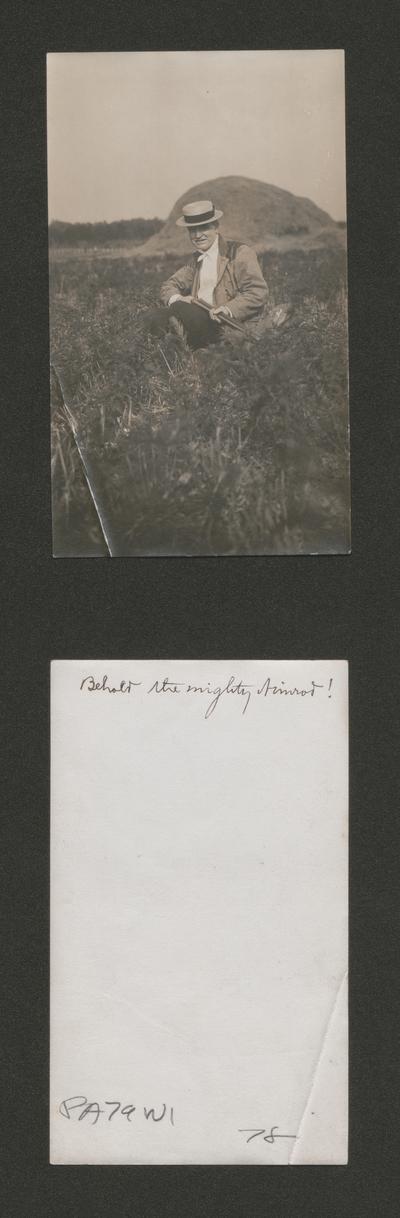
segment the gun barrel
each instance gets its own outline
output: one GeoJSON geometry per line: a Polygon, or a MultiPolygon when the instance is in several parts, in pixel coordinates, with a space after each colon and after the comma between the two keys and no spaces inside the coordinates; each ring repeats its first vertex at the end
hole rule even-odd
{"type": "MultiPolygon", "coordinates": [[[[231,318],[221,315],[221,322],[229,326],[237,331],[247,338],[250,337],[256,341],[260,341],[257,335],[249,335],[245,329],[231,318]]],[[[192,304],[196,305],[209,313],[210,313],[210,307],[198,299],[192,300],[192,304]]]]}

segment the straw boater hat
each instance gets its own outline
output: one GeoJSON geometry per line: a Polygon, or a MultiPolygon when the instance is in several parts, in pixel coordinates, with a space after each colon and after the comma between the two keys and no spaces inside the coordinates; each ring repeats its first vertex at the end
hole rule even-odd
{"type": "Polygon", "coordinates": [[[201,200],[184,205],[182,209],[182,216],[176,220],[176,224],[181,227],[196,227],[199,225],[210,224],[221,218],[224,213],[220,210],[215,208],[213,204],[210,200],[201,200]]]}

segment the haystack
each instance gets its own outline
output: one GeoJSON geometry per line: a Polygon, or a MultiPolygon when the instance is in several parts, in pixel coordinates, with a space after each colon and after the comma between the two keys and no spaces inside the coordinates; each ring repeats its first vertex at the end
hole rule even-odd
{"type": "Polygon", "coordinates": [[[176,225],[176,219],[181,214],[183,204],[200,199],[211,199],[216,207],[222,209],[224,214],[220,229],[227,237],[247,241],[259,250],[299,247],[303,248],[318,244],[330,244],[334,241],[341,241],[341,233],[332,218],[308,199],[297,197],[289,192],[264,182],[240,176],[228,176],[206,181],[192,187],[178,199],[163,227],[146,242],[135,250],[135,255],[142,254],[148,256],[185,255],[190,250],[187,233],[176,225]]]}

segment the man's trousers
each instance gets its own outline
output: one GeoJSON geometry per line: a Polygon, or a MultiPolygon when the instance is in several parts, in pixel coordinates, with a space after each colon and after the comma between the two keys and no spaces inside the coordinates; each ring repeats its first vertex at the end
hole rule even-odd
{"type": "Polygon", "coordinates": [[[198,349],[219,341],[221,337],[222,325],[211,320],[207,312],[194,304],[176,300],[170,307],[160,307],[148,313],[145,319],[145,328],[155,335],[162,335],[172,328],[170,324],[172,318],[176,318],[182,327],[189,346],[193,349],[198,349]]]}

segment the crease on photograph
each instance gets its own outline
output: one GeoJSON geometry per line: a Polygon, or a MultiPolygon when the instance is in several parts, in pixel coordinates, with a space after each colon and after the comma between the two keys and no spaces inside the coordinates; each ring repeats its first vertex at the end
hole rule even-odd
{"type": "Polygon", "coordinates": [[[323,1162],[347,1162],[347,1157],[343,1158],[343,1136],[347,1115],[347,1107],[342,1104],[342,1109],[335,1102],[335,1095],[340,1089],[343,1097],[346,1092],[343,1063],[346,1059],[347,1051],[347,997],[348,975],[347,969],[338,986],[323,1036],[320,1050],[312,1076],[297,1134],[289,1160],[290,1165],[313,1163],[318,1162],[322,1144],[323,1162]]]}
{"type": "MultiPolygon", "coordinates": [[[[67,402],[65,388],[62,384],[62,374],[51,361],[51,370],[54,380],[52,387],[52,391],[63,411],[79,458],[80,466],[89,494],[97,520],[98,526],[105,544],[106,550],[109,556],[113,555],[111,536],[108,524],[105,520],[100,503],[100,495],[97,489],[87,456],[81,444],[75,418],[67,402]]],[[[67,477],[66,467],[64,462],[64,470],[67,477]]]]}

